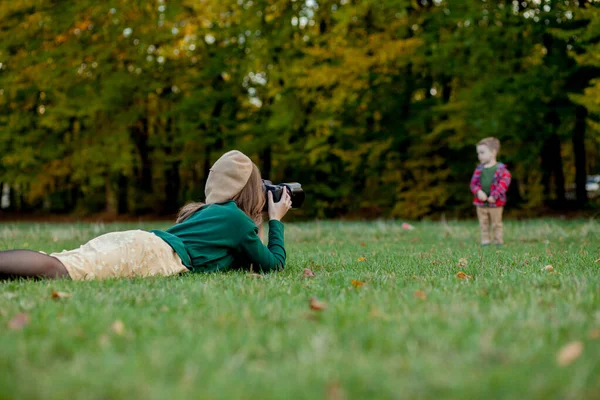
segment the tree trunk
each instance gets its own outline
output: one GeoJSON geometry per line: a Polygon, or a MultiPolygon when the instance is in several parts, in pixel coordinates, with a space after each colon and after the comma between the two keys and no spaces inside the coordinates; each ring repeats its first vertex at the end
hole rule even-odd
{"type": "Polygon", "coordinates": [[[109,175],[105,182],[105,196],[106,200],[105,201],[106,205],[105,210],[109,215],[115,215],[118,213],[117,206],[117,196],[113,185],[113,181],[109,175]]]}
{"type": "Polygon", "coordinates": [[[262,165],[263,165],[261,173],[263,179],[267,179],[272,180],[271,172],[272,166],[272,150],[271,146],[269,146],[263,150],[262,155],[262,165]]]}
{"type": "Polygon", "coordinates": [[[119,173],[117,181],[117,214],[127,214],[129,210],[128,197],[128,178],[123,173],[119,173]]]}
{"type": "Polygon", "coordinates": [[[133,129],[133,140],[140,158],[139,183],[139,188],[145,193],[151,194],[153,187],[152,176],[152,162],[150,156],[150,151],[148,129],[148,122],[146,118],[143,118],[133,129]]]}
{"type": "Polygon", "coordinates": [[[559,136],[555,133],[547,139],[542,147],[542,169],[543,171],[542,182],[545,192],[545,201],[547,205],[554,205],[558,208],[563,208],[565,204],[565,194],[564,181],[565,183],[561,151],[561,144],[559,136]],[[554,194],[555,199],[553,202],[550,194],[552,190],[552,178],[554,178],[554,194]]]}
{"type": "Polygon", "coordinates": [[[582,106],[576,106],[576,120],[572,139],[574,152],[576,173],[575,181],[576,187],[576,200],[578,208],[583,208],[587,202],[586,179],[587,181],[586,161],[585,140],[586,120],[588,112],[586,108],[582,106]]]}
{"type": "Polygon", "coordinates": [[[163,213],[168,214],[172,214],[176,212],[179,207],[179,195],[181,183],[179,172],[179,168],[180,162],[178,161],[170,162],[170,166],[165,170],[165,177],[166,183],[165,188],[166,196],[164,205],[163,209],[163,213]]]}
{"type": "Polygon", "coordinates": [[[152,171],[152,161],[150,156],[151,150],[149,143],[148,120],[144,117],[134,125],[131,129],[132,140],[137,151],[140,161],[139,165],[136,169],[136,174],[138,182],[134,190],[135,206],[134,212],[138,214],[150,212],[152,208],[153,201],[152,196],[153,192],[152,171]]]}

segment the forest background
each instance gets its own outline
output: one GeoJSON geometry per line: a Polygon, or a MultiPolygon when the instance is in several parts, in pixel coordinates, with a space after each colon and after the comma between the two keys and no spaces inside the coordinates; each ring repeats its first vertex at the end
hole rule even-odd
{"type": "Polygon", "coordinates": [[[600,173],[600,8],[596,1],[576,0],[476,0],[458,1],[436,0],[177,0],[169,1],[13,0],[0,2],[0,180],[4,212],[86,215],[171,215],[187,201],[201,200],[209,167],[224,151],[235,148],[248,153],[272,182],[301,181],[308,200],[295,216],[308,218],[361,217],[423,218],[444,215],[464,216],[472,213],[469,179],[477,162],[474,146],[481,137],[496,136],[502,143],[499,160],[506,163],[514,176],[508,199],[510,212],[531,215],[550,210],[598,210],[599,199],[586,189],[586,177],[600,173]]]}

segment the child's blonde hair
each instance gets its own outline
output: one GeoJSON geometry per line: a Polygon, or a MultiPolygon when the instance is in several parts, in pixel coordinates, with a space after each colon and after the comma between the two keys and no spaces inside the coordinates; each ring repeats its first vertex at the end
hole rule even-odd
{"type": "Polygon", "coordinates": [[[481,145],[485,145],[486,146],[491,150],[493,150],[497,152],[495,153],[499,153],[500,147],[500,142],[497,138],[493,137],[488,137],[481,140],[477,143],[477,146],[481,145]]]}
{"type": "MultiPolygon", "coordinates": [[[[262,223],[262,213],[266,202],[261,175],[257,166],[253,164],[251,174],[246,184],[239,193],[238,193],[230,200],[234,200],[240,210],[253,220],[259,228],[262,223]]],[[[194,202],[186,205],[181,209],[175,223],[183,222],[202,207],[206,203],[198,202],[194,202]]]]}

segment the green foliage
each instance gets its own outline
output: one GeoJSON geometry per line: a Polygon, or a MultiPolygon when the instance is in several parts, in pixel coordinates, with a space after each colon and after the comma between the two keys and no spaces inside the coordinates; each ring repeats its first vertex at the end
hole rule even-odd
{"type": "Polygon", "coordinates": [[[10,186],[30,203],[68,195],[62,211],[93,211],[99,207],[122,213],[171,213],[187,200],[202,200],[202,187],[211,163],[224,151],[233,148],[248,152],[271,180],[301,180],[311,198],[302,215],[323,217],[356,214],[417,218],[443,211],[469,210],[468,180],[477,161],[472,147],[482,137],[497,136],[503,144],[500,160],[507,162],[515,178],[512,206],[537,207],[552,200],[562,201],[564,186],[599,168],[597,118],[600,111],[600,63],[597,59],[600,13],[597,5],[586,1],[426,1],[393,0],[353,2],[349,1],[229,0],[150,2],[116,0],[67,2],[17,0],[0,4],[0,182],[10,186]],[[576,111],[586,108],[587,124],[576,129],[576,111]],[[549,172],[546,166],[560,165],[549,172]]]}

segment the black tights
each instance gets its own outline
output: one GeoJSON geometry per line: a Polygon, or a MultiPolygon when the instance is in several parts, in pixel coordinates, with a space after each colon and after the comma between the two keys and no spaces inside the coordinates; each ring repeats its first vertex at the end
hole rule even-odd
{"type": "Polygon", "coordinates": [[[0,252],[0,280],[5,280],[23,278],[41,278],[45,279],[68,278],[69,276],[67,271],[63,264],[56,258],[45,254],[30,250],[10,250],[0,252]]]}

